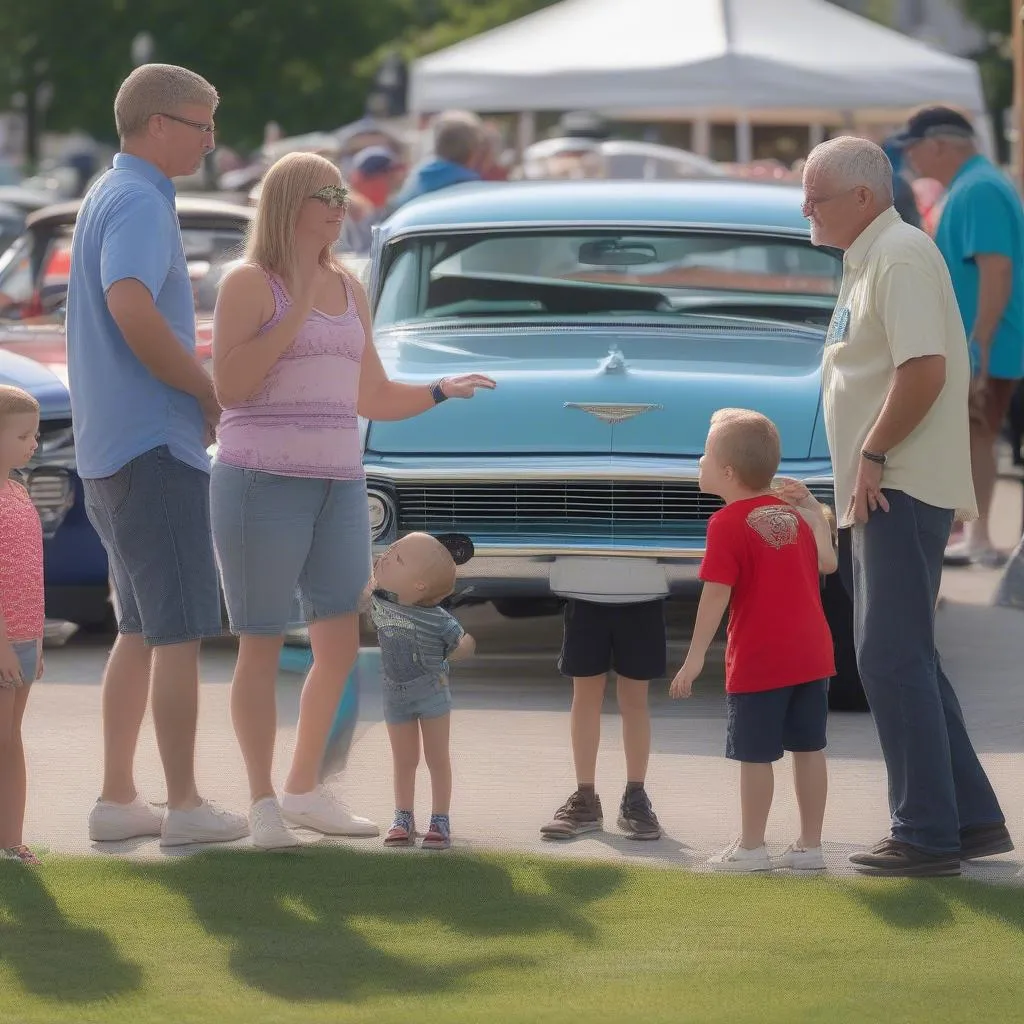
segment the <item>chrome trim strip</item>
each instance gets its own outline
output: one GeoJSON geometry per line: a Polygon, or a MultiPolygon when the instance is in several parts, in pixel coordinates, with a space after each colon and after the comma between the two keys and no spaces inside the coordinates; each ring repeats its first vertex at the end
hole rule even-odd
{"type": "MultiPolygon", "coordinates": [[[[609,467],[607,463],[564,465],[554,463],[536,467],[495,465],[483,467],[443,466],[420,466],[414,467],[388,466],[372,463],[364,464],[368,487],[377,482],[445,482],[456,486],[468,482],[492,482],[505,483],[519,480],[560,482],[564,480],[593,480],[598,482],[619,481],[691,482],[698,480],[699,470],[695,459],[692,465],[683,467],[661,466],[656,469],[636,466],[609,467]]],[[[822,474],[803,476],[793,472],[788,474],[806,484],[834,484],[832,475],[822,474]]]]}
{"type": "Polygon", "coordinates": [[[559,220],[550,219],[533,221],[441,222],[425,225],[415,225],[388,233],[382,244],[389,245],[395,241],[426,234],[468,234],[500,232],[504,234],[543,230],[552,232],[565,229],[602,231],[611,230],[633,231],[644,230],[720,234],[752,235],[790,239],[797,238],[810,242],[810,228],[708,222],[658,221],[622,221],[617,219],[559,220]]]}

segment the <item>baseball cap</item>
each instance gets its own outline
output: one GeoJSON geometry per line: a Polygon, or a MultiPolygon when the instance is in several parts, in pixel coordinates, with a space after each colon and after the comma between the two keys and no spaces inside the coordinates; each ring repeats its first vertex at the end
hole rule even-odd
{"type": "Polygon", "coordinates": [[[942,106],[934,106],[920,110],[910,117],[904,130],[892,138],[893,143],[902,149],[937,134],[952,134],[961,135],[965,138],[973,138],[974,130],[970,122],[961,114],[950,108],[942,106]]]}
{"type": "Polygon", "coordinates": [[[383,146],[371,146],[357,152],[352,159],[351,165],[352,169],[366,175],[384,174],[399,167],[399,162],[395,155],[390,150],[383,146]]]}

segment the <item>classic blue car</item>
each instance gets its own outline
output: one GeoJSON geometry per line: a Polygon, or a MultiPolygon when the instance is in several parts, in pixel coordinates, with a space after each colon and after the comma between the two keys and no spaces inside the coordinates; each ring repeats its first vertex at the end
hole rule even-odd
{"type": "MultiPolygon", "coordinates": [[[[466,534],[476,553],[459,571],[463,598],[492,601],[504,615],[535,614],[555,598],[584,593],[692,594],[704,549],[707,521],[721,503],[697,488],[698,465],[712,412],[727,405],[758,409],[779,425],[783,449],[781,473],[803,479],[820,500],[833,504],[832,472],[821,413],[820,355],[843,269],[836,253],[812,247],[797,188],[721,180],[688,182],[596,182],[463,185],[435,193],[403,206],[376,233],[370,287],[377,345],[392,377],[425,383],[455,372],[484,372],[496,378],[499,388],[470,402],[450,401],[416,420],[368,424],[364,453],[376,550],[408,531],[466,534]]],[[[838,639],[849,637],[849,604],[842,599],[825,601],[838,639]]]]}
{"type": "Polygon", "coordinates": [[[41,518],[44,537],[44,564],[47,615],[51,618],[68,620],[85,625],[101,625],[111,618],[108,597],[106,555],[85,514],[81,482],[75,470],[70,398],[65,385],[49,370],[31,359],[0,349],[0,383],[18,386],[32,394],[40,403],[40,443],[33,461],[22,476],[41,518]]]}

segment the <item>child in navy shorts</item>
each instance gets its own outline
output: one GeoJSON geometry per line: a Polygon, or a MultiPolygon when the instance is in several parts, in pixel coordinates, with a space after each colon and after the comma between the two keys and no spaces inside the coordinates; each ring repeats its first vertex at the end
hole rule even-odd
{"type": "Polygon", "coordinates": [[[740,762],[742,836],[709,861],[715,870],[742,872],[769,870],[774,866],[808,870],[823,870],[821,835],[827,790],[826,745],[827,681],[834,673],[833,643],[821,603],[819,573],[833,573],[838,566],[832,530],[824,511],[801,483],[786,479],[771,488],[780,460],[780,437],[774,424],[759,412],[726,408],[714,414],[700,467],[700,490],[722,497],[726,506],[711,517],[700,577],[704,584],[689,652],[669,691],[674,698],[689,696],[727,607],[726,683],[728,724],[726,756],[740,762]],[[781,759],[785,750],[791,751],[802,834],[777,861],[771,861],[764,842],[774,788],[773,762],[781,759]]]}

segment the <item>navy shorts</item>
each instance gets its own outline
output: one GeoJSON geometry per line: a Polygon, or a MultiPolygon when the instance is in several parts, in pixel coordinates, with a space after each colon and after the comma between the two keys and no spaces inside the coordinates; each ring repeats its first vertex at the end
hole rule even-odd
{"type": "Polygon", "coordinates": [[[223,634],[219,580],[212,545],[208,474],[177,459],[167,446],[158,446],[132,460],[114,474],[104,478],[83,480],[86,512],[107,553],[120,633],[141,634],[150,645],[184,643],[223,634]]]}
{"type": "Polygon", "coordinates": [[[819,680],[798,685],[756,692],[727,694],[727,733],[726,756],[731,759],[751,763],[767,763],[780,760],[786,752],[808,752],[822,750],[826,747],[828,704],[828,680],[819,680]]]}
{"type": "Polygon", "coordinates": [[[283,634],[294,619],[295,596],[300,596],[302,618],[306,623],[356,613],[371,571],[371,534],[365,481],[295,477],[213,463],[210,490],[214,538],[231,628],[234,633],[273,636],[283,634]]]}

